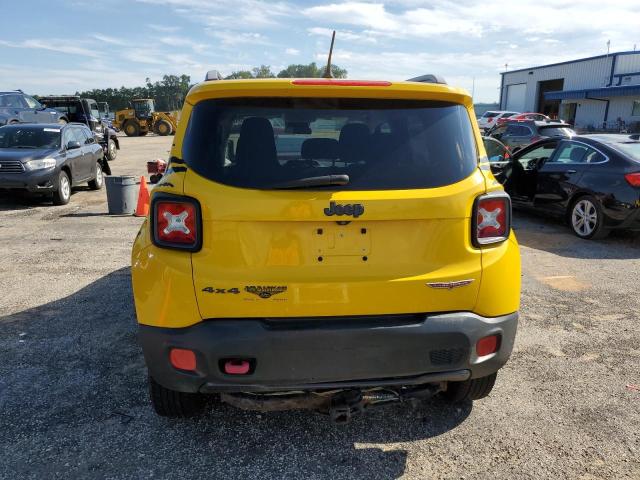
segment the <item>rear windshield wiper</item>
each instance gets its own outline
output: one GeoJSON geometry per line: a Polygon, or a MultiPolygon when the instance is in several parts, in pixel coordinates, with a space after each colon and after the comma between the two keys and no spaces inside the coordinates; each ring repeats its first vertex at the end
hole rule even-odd
{"type": "Polygon", "coordinates": [[[329,175],[303,178],[277,184],[269,186],[268,188],[277,189],[290,189],[314,187],[318,186],[347,185],[350,180],[348,175],[342,174],[340,175],[329,175]]]}

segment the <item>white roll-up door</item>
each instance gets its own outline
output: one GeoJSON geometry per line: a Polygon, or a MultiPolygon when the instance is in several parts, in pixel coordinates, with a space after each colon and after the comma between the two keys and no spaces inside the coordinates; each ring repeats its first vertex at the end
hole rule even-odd
{"type": "Polygon", "coordinates": [[[519,112],[525,112],[526,83],[521,84],[507,85],[507,91],[506,106],[505,110],[519,112]]]}

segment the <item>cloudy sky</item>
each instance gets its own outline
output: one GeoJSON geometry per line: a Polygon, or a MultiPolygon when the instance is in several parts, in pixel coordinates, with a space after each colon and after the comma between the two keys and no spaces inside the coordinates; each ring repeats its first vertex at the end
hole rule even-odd
{"type": "Polygon", "coordinates": [[[614,3],[601,0],[381,0],[373,2],[357,1],[169,0],[0,0],[0,90],[20,88],[32,94],[65,94],[96,87],[132,86],[143,83],[146,76],[156,81],[163,73],[190,74],[193,81],[200,80],[208,69],[216,68],[225,74],[266,63],[276,71],[292,63],[325,62],[332,28],[338,30],[333,62],[348,70],[350,78],[398,80],[425,73],[441,73],[449,83],[475,91],[475,101],[497,100],[501,71],[537,65],[606,53],[606,41],[611,40],[611,51],[632,50],[636,42],[640,50],[640,0],[618,0],[614,3]]]}

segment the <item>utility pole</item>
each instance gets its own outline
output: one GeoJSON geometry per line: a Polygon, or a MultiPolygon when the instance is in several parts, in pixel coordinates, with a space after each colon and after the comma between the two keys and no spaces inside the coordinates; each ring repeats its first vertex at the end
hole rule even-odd
{"type": "Polygon", "coordinates": [[[476,76],[472,77],[472,98],[473,100],[475,89],[475,77],[476,76]]]}
{"type": "Polygon", "coordinates": [[[611,43],[609,39],[607,42],[607,55],[609,55],[610,51],[610,43],[611,43]]]}
{"type": "Polygon", "coordinates": [[[505,73],[508,69],[508,65],[510,64],[506,63],[505,62],[504,68],[505,66],[505,73]]]}

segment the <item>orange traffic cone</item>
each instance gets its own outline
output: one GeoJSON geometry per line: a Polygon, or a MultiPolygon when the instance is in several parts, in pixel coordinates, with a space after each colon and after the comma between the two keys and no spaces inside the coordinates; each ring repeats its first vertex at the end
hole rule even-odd
{"type": "Polygon", "coordinates": [[[139,217],[143,217],[148,215],[149,211],[150,201],[150,194],[147,185],[146,177],[142,176],[141,178],[138,199],[136,209],[134,215],[139,217]]]}

